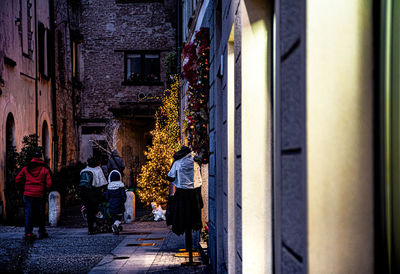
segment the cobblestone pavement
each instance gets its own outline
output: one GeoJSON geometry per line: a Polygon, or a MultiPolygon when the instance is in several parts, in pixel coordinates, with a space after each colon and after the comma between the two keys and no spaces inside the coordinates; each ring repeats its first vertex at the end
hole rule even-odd
{"type": "Polygon", "coordinates": [[[177,236],[166,227],[165,222],[134,222],[130,224],[124,224],[124,229],[119,236],[113,235],[108,233],[92,235],[87,235],[87,228],[70,228],[64,227],[48,228],[49,238],[40,240],[35,240],[33,244],[28,245],[22,240],[25,228],[12,226],[0,226],[0,272],[33,273],[86,273],[90,271],[94,273],[210,273],[209,266],[204,263],[200,257],[193,258],[201,265],[189,267],[180,264],[188,260],[187,258],[174,256],[179,250],[184,248],[184,236],[177,236]],[[139,243],[151,244],[143,246],[135,246],[139,243]]]}
{"type": "Polygon", "coordinates": [[[24,227],[16,227],[0,226],[0,272],[33,273],[84,273],[89,271],[121,242],[124,238],[113,237],[114,235],[101,234],[92,236],[87,235],[87,229],[83,228],[78,229],[70,228],[48,228],[49,238],[39,240],[35,240],[32,244],[26,244],[23,239],[24,231],[24,227]]]}

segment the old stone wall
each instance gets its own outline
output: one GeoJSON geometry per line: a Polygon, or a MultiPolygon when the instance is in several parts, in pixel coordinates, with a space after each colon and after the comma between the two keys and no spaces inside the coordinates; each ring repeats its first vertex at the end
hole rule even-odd
{"type": "Polygon", "coordinates": [[[83,39],[81,46],[81,74],[80,79],[83,85],[83,90],[81,100],[81,112],[82,118],[109,118],[112,114],[106,110],[110,107],[118,107],[120,102],[132,102],[137,101],[139,94],[148,95],[158,95],[165,89],[165,69],[163,65],[163,61],[167,53],[175,49],[175,30],[172,20],[173,14],[169,8],[173,7],[169,1],[164,2],[139,2],[118,4],[119,1],[94,1],[83,1],[80,22],[80,28],[83,39]],[[125,66],[124,55],[125,50],[152,50],[160,52],[160,69],[161,85],[134,86],[124,85],[124,70],[125,66]]]}
{"type": "Polygon", "coordinates": [[[55,65],[56,87],[56,113],[57,117],[58,153],[58,168],[74,164],[78,159],[78,129],[76,120],[79,108],[78,108],[80,89],[73,87],[72,74],[71,40],[70,29],[73,25],[73,18],[74,12],[71,6],[64,0],[56,0],[54,6],[54,11],[56,28],[54,33],[55,51],[55,65]]]}

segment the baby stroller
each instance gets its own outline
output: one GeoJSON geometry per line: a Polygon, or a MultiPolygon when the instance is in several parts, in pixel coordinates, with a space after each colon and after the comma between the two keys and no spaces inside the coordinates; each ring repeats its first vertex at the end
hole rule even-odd
{"type": "Polygon", "coordinates": [[[99,203],[98,212],[96,215],[95,230],[100,233],[102,232],[103,233],[112,232],[112,225],[111,216],[108,211],[108,202],[104,202],[100,204],[99,203]]]}
{"type": "MultiPolygon", "coordinates": [[[[108,212],[108,203],[106,202],[102,202],[104,203],[99,204],[98,209],[96,216],[94,227],[95,232],[99,233],[103,233],[112,232],[112,223],[110,214],[108,212]]],[[[84,219],[87,223],[87,211],[84,205],[81,208],[81,212],[84,219]]]]}

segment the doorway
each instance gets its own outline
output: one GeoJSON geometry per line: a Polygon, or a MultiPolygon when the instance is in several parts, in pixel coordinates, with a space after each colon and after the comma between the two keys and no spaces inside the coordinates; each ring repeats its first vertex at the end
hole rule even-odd
{"type": "Polygon", "coordinates": [[[13,218],[16,216],[18,205],[20,201],[19,197],[17,197],[17,189],[14,181],[17,171],[16,164],[16,138],[14,114],[10,113],[7,115],[5,136],[6,142],[6,148],[5,171],[5,184],[3,187],[4,189],[5,203],[3,206],[4,218],[8,217],[13,218]]]}

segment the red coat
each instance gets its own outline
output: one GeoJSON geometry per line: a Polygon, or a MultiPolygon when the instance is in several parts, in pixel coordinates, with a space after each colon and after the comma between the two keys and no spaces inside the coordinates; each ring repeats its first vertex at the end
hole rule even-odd
{"type": "Polygon", "coordinates": [[[52,183],[51,176],[49,171],[45,164],[41,159],[37,158],[33,158],[31,161],[31,168],[25,167],[18,174],[15,179],[16,183],[25,183],[24,191],[24,195],[32,197],[43,197],[45,192],[45,188],[48,189],[51,187],[52,183]]]}

